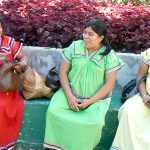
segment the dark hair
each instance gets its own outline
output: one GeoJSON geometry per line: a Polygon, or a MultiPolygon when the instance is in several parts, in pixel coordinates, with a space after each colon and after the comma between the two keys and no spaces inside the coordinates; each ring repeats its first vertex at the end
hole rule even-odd
{"type": "Polygon", "coordinates": [[[91,27],[94,32],[95,32],[100,36],[102,36],[103,34],[104,38],[102,41],[102,43],[106,48],[107,49],[103,52],[99,54],[103,55],[107,55],[111,50],[111,47],[109,42],[106,36],[107,34],[107,28],[104,22],[100,20],[93,20],[89,22],[86,27],[91,27]]]}

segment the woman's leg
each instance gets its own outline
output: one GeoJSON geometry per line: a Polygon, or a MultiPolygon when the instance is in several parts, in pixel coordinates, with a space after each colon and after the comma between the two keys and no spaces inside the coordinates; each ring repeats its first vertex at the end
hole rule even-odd
{"type": "Polygon", "coordinates": [[[118,115],[119,120],[119,124],[114,141],[113,142],[111,150],[150,150],[150,132],[149,128],[150,124],[150,109],[147,108],[144,104],[141,97],[139,95],[135,95],[135,96],[127,100],[126,102],[121,108],[118,115]]]}

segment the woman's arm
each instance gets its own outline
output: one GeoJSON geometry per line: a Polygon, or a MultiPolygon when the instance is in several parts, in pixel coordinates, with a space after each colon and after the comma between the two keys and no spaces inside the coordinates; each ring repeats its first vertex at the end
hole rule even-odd
{"type": "Polygon", "coordinates": [[[106,76],[106,82],[100,90],[91,98],[86,100],[81,104],[79,104],[79,108],[82,109],[84,109],[93,103],[99,100],[103,100],[105,96],[106,96],[111,93],[113,89],[115,86],[115,82],[117,74],[117,71],[112,71],[114,72],[107,73],[106,76]]]}
{"type": "Polygon", "coordinates": [[[21,50],[20,50],[16,57],[19,61],[19,62],[16,66],[15,64],[14,70],[15,68],[16,72],[21,73],[25,71],[26,67],[28,64],[28,58],[25,53],[21,50]]]}
{"type": "Polygon", "coordinates": [[[16,58],[20,60],[18,61],[23,64],[21,65],[27,65],[28,63],[28,58],[25,53],[21,50],[20,49],[19,53],[18,53],[16,58]]]}
{"type": "Polygon", "coordinates": [[[65,92],[66,96],[67,96],[69,105],[72,110],[79,111],[79,109],[77,105],[78,105],[77,103],[77,99],[72,93],[72,91],[69,84],[68,74],[70,70],[71,66],[72,65],[68,62],[67,62],[64,60],[61,65],[60,69],[59,78],[60,76],[60,81],[61,85],[65,92]]]}
{"type": "MultiPolygon", "coordinates": [[[[148,70],[149,66],[145,64],[142,62],[141,61],[140,65],[137,75],[136,80],[137,78],[137,82],[143,77],[147,75],[148,74],[148,70]]],[[[143,98],[144,103],[148,106],[147,102],[150,101],[150,96],[147,94],[146,89],[146,82],[142,82],[139,86],[140,93],[142,98],[143,98]]]]}

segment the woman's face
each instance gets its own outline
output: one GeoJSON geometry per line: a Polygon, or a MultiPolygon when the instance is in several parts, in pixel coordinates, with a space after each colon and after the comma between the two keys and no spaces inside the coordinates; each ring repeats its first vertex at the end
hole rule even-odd
{"type": "Polygon", "coordinates": [[[104,37],[105,36],[100,36],[95,32],[93,31],[91,27],[87,27],[84,31],[83,34],[83,38],[85,42],[85,47],[89,49],[92,49],[97,48],[101,46],[101,43],[104,37]]]}
{"type": "Polygon", "coordinates": [[[2,24],[0,22],[0,36],[2,36],[2,24]]]}

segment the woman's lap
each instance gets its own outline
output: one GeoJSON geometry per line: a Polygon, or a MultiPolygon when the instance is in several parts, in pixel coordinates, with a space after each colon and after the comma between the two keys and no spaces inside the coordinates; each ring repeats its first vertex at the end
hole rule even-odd
{"type": "Polygon", "coordinates": [[[90,122],[93,122],[95,118],[95,120],[101,120],[101,118],[104,118],[107,111],[109,107],[110,101],[109,99],[107,102],[97,102],[93,104],[86,109],[85,110],[81,110],[78,112],[74,111],[69,108],[69,105],[66,97],[65,94],[61,88],[54,96],[51,101],[49,106],[48,109],[47,114],[50,110],[51,113],[55,113],[61,116],[64,112],[67,117],[68,115],[68,117],[73,115],[75,120],[76,117],[78,121],[82,116],[86,121],[86,118],[88,122],[90,118],[91,119],[90,122]]]}
{"type": "Polygon", "coordinates": [[[87,109],[76,112],[70,109],[68,104],[67,99],[62,89],[60,89],[54,96],[50,104],[47,112],[46,123],[45,142],[57,144],[54,139],[57,138],[56,141],[60,141],[58,140],[62,135],[60,134],[65,134],[66,136],[64,140],[65,142],[66,140],[71,142],[71,140],[75,142],[74,139],[75,135],[76,136],[76,140],[81,144],[77,144],[76,146],[82,144],[80,141],[83,141],[84,145],[89,141],[87,141],[86,140],[92,139],[90,143],[93,143],[88,145],[89,148],[94,142],[94,146],[97,144],[101,135],[101,130],[104,124],[104,118],[109,106],[109,102],[97,102],[87,108],[87,109]],[[86,137],[85,142],[85,144],[83,139],[86,137]],[[56,135],[54,138],[54,134],[56,135]]]}
{"type": "Polygon", "coordinates": [[[142,150],[140,149],[146,150],[144,149],[149,150],[146,145],[149,144],[150,144],[150,130],[147,130],[148,127],[149,129],[150,123],[150,109],[145,106],[142,99],[139,94],[138,94],[133,97],[127,100],[123,106],[120,109],[118,116],[119,120],[119,124],[115,138],[112,145],[121,149],[122,150],[142,150]]]}
{"type": "Polygon", "coordinates": [[[141,116],[142,118],[144,114],[145,116],[148,112],[148,114],[150,113],[150,109],[149,109],[145,106],[141,97],[139,94],[136,94],[136,95],[126,101],[124,105],[120,108],[118,116],[119,119],[121,117],[122,113],[123,112],[127,114],[128,114],[128,116],[133,118],[136,119],[137,119],[137,122],[141,116]]]}

